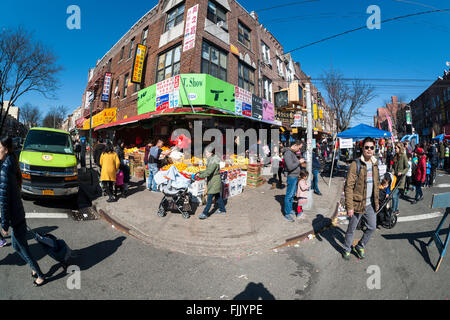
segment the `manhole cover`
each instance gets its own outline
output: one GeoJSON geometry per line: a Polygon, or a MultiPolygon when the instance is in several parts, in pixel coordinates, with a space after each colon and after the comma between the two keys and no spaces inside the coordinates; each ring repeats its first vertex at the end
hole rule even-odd
{"type": "Polygon", "coordinates": [[[72,211],[72,215],[75,221],[80,221],[96,220],[99,218],[98,217],[95,211],[92,207],[85,207],[87,208],[83,208],[78,211],[72,211]]]}

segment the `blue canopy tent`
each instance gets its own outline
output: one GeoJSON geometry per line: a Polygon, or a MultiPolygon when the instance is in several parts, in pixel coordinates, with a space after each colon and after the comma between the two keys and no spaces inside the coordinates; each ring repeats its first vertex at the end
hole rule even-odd
{"type": "Polygon", "coordinates": [[[432,139],[433,140],[443,141],[444,140],[450,140],[450,135],[447,135],[441,134],[432,139]]]}
{"type": "Polygon", "coordinates": [[[368,137],[377,138],[389,138],[392,136],[390,132],[378,129],[364,124],[359,125],[342,132],[337,135],[338,138],[364,138],[368,137]]]}

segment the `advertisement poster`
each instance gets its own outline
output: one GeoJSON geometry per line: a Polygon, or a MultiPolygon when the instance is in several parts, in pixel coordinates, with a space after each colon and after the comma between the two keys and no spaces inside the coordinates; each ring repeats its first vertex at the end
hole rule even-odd
{"type": "Polygon", "coordinates": [[[111,81],[112,74],[110,73],[106,73],[104,79],[104,81],[102,95],[101,101],[104,102],[108,102],[109,100],[110,91],[111,81]]]}
{"type": "Polygon", "coordinates": [[[340,149],[349,149],[353,148],[353,139],[347,139],[339,138],[339,145],[340,149]]]}
{"type": "Polygon", "coordinates": [[[131,80],[132,83],[135,83],[140,84],[142,81],[142,76],[145,57],[147,48],[143,45],[139,43],[136,47],[136,51],[133,66],[133,72],[131,80]]]}
{"type": "Polygon", "coordinates": [[[179,95],[180,79],[180,75],[170,78],[156,84],[156,111],[162,111],[169,108],[175,108],[179,106],[179,95]]]}
{"type": "Polygon", "coordinates": [[[235,108],[235,112],[237,115],[248,115],[249,108],[250,110],[250,117],[251,115],[252,94],[252,93],[249,92],[241,88],[236,86],[235,89],[235,102],[236,106],[235,108]],[[245,110],[245,114],[244,113],[245,110]]]}
{"type": "Polygon", "coordinates": [[[183,52],[185,52],[195,47],[195,40],[197,27],[198,11],[199,6],[198,4],[190,8],[187,13],[185,32],[184,41],[183,52]]]}
{"type": "Polygon", "coordinates": [[[244,102],[242,102],[242,114],[246,116],[251,117],[252,115],[252,105],[250,104],[248,104],[244,102]]]}
{"type": "Polygon", "coordinates": [[[252,117],[259,120],[263,119],[263,99],[253,94],[252,97],[252,117]]]}
{"type": "Polygon", "coordinates": [[[275,120],[275,112],[274,105],[270,102],[266,100],[263,99],[263,120],[269,121],[272,122],[275,120]]]}

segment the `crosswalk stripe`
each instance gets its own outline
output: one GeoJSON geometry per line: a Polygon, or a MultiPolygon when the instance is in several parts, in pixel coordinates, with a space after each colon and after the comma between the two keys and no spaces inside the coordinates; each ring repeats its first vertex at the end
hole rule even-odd
{"type": "Polygon", "coordinates": [[[407,216],[401,217],[398,218],[398,222],[407,222],[421,220],[434,218],[443,216],[443,213],[439,212],[435,212],[431,213],[418,215],[407,216]]]}
{"type": "Polygon", "coordinates": [[[35,218],[42,219],[65,219],[69,218],[68,214],[64,213],[39,213],[34,212],[30,213],[26,213],[26,218],[33,219],[37,219],[35,218]]]}
{"type": "Polygon", "coordinates": [[[450,187],[450,184],[437,184],[439,185],[435,185],[434,187],[441,188],[446,188],[450,187]]]}

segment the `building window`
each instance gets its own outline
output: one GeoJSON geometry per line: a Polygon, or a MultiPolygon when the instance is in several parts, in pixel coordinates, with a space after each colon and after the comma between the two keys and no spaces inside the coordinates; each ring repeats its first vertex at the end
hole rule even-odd
{"type": "Polygon", "coordinates": [[[254,93],[254,85],[255,81],[254,70],[249,67],[243,63],[239,62],[239,82],[238,86],[250,92],[254,93]]]}
{"type": "Polygon", "coordinates": [[[133,49],[135,41],[135,38],[133,38],[130,43],[130,47],[129,51],[128,58],[129,60],[132,56],[133,49]]]}
{"type": "Polygon", "coordinates": [[[145,47],[147,41],[148,33],[148,27],[144,29],[142,36],[142,43],[145,47]]]}
{"type": "Polygon", "coordinates": [[[202,48],[202,63],[201,72],[209,74],[224,81],[227,81],[227,55],[224,51],[220,50],[204,41],[202,48]]]}
{"type": "Polygon", "coordinates": [[[139,84],[135,84],[134,87],[134,93],[139,92],[137,91],[141,90],[141,85],[139,84]]]}
{"type": "Polygon", "coordinates": [[[126,74],[124,78],[123,96],[123,98],[126,98],[127,96],[128,84],[129,78],[129,74],[126,74]]]}
{"type": "Polygon", "coordinates": [[[125,47],[122,47],[121,51],[120,60],[123,60],[125,47]]]}
{"type": "Polygon", "coordinates": [[[158,56],[157,76],[156,83],[172,77],[176,75],[180,74],[180,65],[181,49],[181,45],[180,45],[158,56]]]}
{"type": "Polygon", "coordinates": [[[263,95],[264,99],[270,102],[272,102],[272,81],[269,79],[265,77],[263,77],[263,95]]]}
{"type": "Polygon", "coordinates": [[[238,41],[244,45],[246,47],[250,49],[251,47],[251,31],[245,26],[239,22],[238,25],[238,41]]]}
{"type": "Polygon", "coordinates": [[[270,64],[270,50],[268,46],[263,42],[261,40],[261,45],[262,59],[266,64],[270,64]]]}
{"type": "Polygon", "coordinates": [[[284,77],[283,63],[282,62],[278,57],[277,60],[278,72],[280,76],[284,77]]]}
{"type": "Polygon", "coordinates": [[[183,21],[184,15],[185,5],[184,3],[179,6],[170,10],[167,14],[167,20],[165,28],[165,32],[171,29],[179,24],[183,21]]]}
{"type": "Polygon", "coordinates": [[[207,18],[209,20],[215,23],[216,24],[221,21],[226,22],[226,11],[224,8],[212,1],[209,1],[208,5],[207,18]]]}
{"type": "Polygon", "coordinates": [[[118,96],[119,86],[119,79],[116,80],[116,85],[114,90],[114,94],[117,98],[119,95],[118,96]]]}

